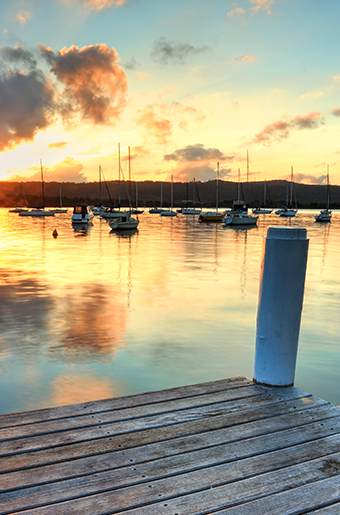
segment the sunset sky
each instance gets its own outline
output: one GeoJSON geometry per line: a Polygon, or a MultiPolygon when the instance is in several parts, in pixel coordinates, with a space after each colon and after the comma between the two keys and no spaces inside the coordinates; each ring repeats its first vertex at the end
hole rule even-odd
{"type": "Polygon", "coordinates": [[[98,167],[102,167],[106,180],[118,179],[118,146],[120,142],[123,173],[128,178],[128,146],[131,153],[132,180],[169,181],[172,173],[175,181],[208,180],[216,178],[216,166],[219,161],[221,179],[236,181],[239,167],[243,181],[246,175],[248,150],[251,180],[287,179],[293,165],[295,181],[323,184],[328,164],[331,184],[340,184],[340,4],[339,0],[187,0],[1,0],[0,5],[0,180],[24,180],[40,178],[40,158],[43,163],[45,180],[72,181],[78,182],[98,180],[98,167]]]}

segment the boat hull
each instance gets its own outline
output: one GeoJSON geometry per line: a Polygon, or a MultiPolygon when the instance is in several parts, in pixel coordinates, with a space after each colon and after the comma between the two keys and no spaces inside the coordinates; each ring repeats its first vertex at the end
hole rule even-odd
{"type": "Polygon", "coordinates": [[[257,224],[258,217],[249,215],[235,214],[230,215],[230,214],[223,218],[222,222],[226,225],[239,226],[253,226],[257,224]]]}
{"type": "Polygon", "coordinates": [[[208,212],[204,213],[201,213],[199,216],[199,221],[202,222],[222,222],[222,220],[225,216],[225,213],[213,212],[208,212]]]}
{"type": "Polygon", "coordinates": [[[50,211],[42,210],[33,210],[29,211],[21,211],[19,212],[19,216],[25,216],[38,217],[53,216],[55,215],[55,211],[54,210],[50,211]]]}
{"type": "Polygon", "coordinates": [[[161,216],[168,217],[175,217],[177,216],[177,212],[170,210],[165,210],[160,213],[161,216]]]}

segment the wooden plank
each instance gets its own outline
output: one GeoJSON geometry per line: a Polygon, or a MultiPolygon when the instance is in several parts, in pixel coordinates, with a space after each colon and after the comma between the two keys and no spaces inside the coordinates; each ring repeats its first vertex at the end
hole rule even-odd
{"type": "Polygon", "coordinates": [[[213,438],[209,438],[204,448],[196,449],[195,440],[190,438],[181,438],[162,443],[162,445],[154,444],[143,446],[126,451],[119,451],[50,465],[46,465],[34,468],[33,473],[31,468],[2,474],[0,484],[0,491],[31,486],[63,479],[70,479],[97,472],[103,472],[125,467],[134,467],[161,461],[164,458],[169,459],[173,456],[178,460],[185,460],[185,465],[188,469],[197,467],[209,462],[227,462],[251,457],[305,443],[318,446],[318,452],[330,438],[337,438],[340,431],[340,414],[336,419],[295,427],[289,429],[230,443],[225,443],[224,432],[219,431],[212,434],[213,438]]]}
{"type": "Polygon", "coordinates": [[[0,494],[0,502],[2,513],[8,510],[19,511],[35,506],[40,506],[91,495],[101,492],[124,489],[124,496],[121,500],[121,506],[115,498],[115,507],[122,510],[126,508],[124,499],[129,497],[130,488],[134,485],[134,496],[138,499],[143,499],[146,494],[145,503],[149,502],[157,495],[166,490],[166,497],[183,496],[194,490],[198,491],[224,484],[233,482],[281,469],[300,466],[301,473],[306,478],[311,470],[317,469],[318,478],[320,474],[319,469],[328,474],[340,473],[340,453],[335,452],[339,449],[340,439],[340,434],[317,441],[298,445],[281,450],[258,455],[243,459],[223,460],[223,454],[218,452],[212,454],[211,449],[207,451],[166,458],[138,466],[112,470],[108,472],[89,475],[66,481],[61,481],[37,487],[25,488],[7,493],[0,494]]]}
{"type": "Polygon", "coordinates": [[[82,441],[108,437],[114,438],[116,435],[146,431],[150,435],[154,434],[152,430],[162,427],[162,432],[156,431],[158,440],[161,435],[162,440],[177,437],[179,431],[186,435],[194,434],[199,431],[210,430],[239,424],[243,424],[252,420],[269,418],[282,413],[290,413],[295,411],[309,409],[313,406],[330,405],[324,400],[311,397],[277,402],[276,396],[260,396],[256,406],[245,409],[238,409],[234,406],[230,407],[227,403],[221,403],[217,406],[211,405],[199,408],[185,410],[121,422],[102,424],[94,426],[33,436],[1,441],[1,450],[2,456],[20,452],[63,445],[67,445],[82,441]],[[163,436],[167,430],[167,437],[163,436]]]}
{"type": "MultiPolygon", "coordinates": [[[[69,430],[75,428],[87,427],[114,422],[123,422],[133,419],[178,412],[191,409],[197,410],[211,407],[214,410],[219,409],[219,404],[221,404],[221,409],[242,409],[258,403],[258,398],[261,397],[261,404],[273,398],[272,394],[268,392],[267,397],[263,397],[267,392],[258,386],[250,386],[216,392],[213,394],[201,395],[168,401],[154,403],[147,406],[137,406],[132,408],[116,409],[90,415],[84,415],[76,417],[59,419],[51,421],[41,421],[29,424],[24,424],[4,428],[0,428],[0,442],[8,439],[17,438],[21,436],[36,435],[58,431],[69,430]],[[228,406],[224,405],[228,402],[228,406]]],[[[289,396],[289,391],[285,397],[289,396]]]]}
{"type": "Polygon", "coordinates": [[[315,510],[311,511],[307,511],[303,512],[307,515],[309,514],[318,515],[339,515],[340,513],[340,503],[336,503],[329,506],[315,510]]]}
{"type": "Polygon", "coordinates": [[[179,387],[163,390],[107,399],[64,406],[43,409],[6,415],[0,415],[0,428],[32,423],[42,421],[54,420],[71,417],[81,416],[85,413],[100,413],[116,409],[147,405],[154,403],[161,402],[195,396],[205,394],[211,394],[231,388],[233,389],[255,384],[243,377],[235,377],[217,381],[179,387]]]}
{"type": "Polygon", "coordinates": [[[296,513],[302,513],[298,510],[321,506],[325,501],[339,501],[340,483],[339,469],[340,465],[340,453],[323,458],[233,482],[228,482],[228,475],[224,477],[224,484],[218,483],[213,475],[205,490],[197,491],[196,484],[192,482],[192,474],[190,482],[186,483],[187,478],[183,476],[158,481],[116,490],[34,509],[28,509],[25,513],[29,515],[71,515],[75,514],[90,515],[103,515],[109,513],[122,511],[131,515],[159,515],[164,513],[186,515],[195,515],[201,513],[213,513],[220,509],[219,515],[238,513],[256,515],[267,513],[281,515],[296,513]],[[181,495],[183,480],[189,493],[181,495]],[[240,507],[232,508],[236,504],[245,503],[240,512],[240,507]],[[338,466],[329,466],[331,458],[338,466]],[[268,498],[271,494],[269,512],[268,510],[268,498]],[[153,502],[158,498],[160,502],[153,502]],[[227,512],[228,507],[233,509],[227,512]]]}
{"type": "MultiPolygon", "coordinates": [[[[105,460],[105,453],[117,451],[119,459],[134,460],[136,449],[140,448],[143,454],[143,446],[153,445],[144,451],[150,454],[150,459],[159,457],[161,452],[171,452],[175,454],[185,452],[186,444],[193,449],[200,449],[222,441],[227,443],[286,429],[296,427],[300,427],[318,421],[334,420],[334,424],[338,422],[339,409],[312,398],[307,406],[303,400],[293,402],[291,408],[287,402],[282,412],[282,406],[276,405],[271,410],[271,418],[263,419],[263,409],[255,414],[248,413],[249,417],[242,425],[242,432],[236,424],[228,424],[226,420],[219,417],[213,417],[207,420],[193,422],[157,429],[142,430],[134,433],[114,436],[62,446],[54,446],[45,449],[5,456],[0,459],[0,471],[18,470],[29,467],[34,467],[49,463],[60,463],[80,458],[101,455],[105,460]],[[258,421],[255,416],[260,417],[258,421]]],[[[333,432],[332,426],[328,431],[333,432]]],[[[122,463],[118,460],[118,466],[122,463]]]]}

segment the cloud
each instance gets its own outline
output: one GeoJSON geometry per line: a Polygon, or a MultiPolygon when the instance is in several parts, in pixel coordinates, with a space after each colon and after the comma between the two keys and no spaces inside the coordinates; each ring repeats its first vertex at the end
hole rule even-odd
{"type": "Polygon", "coordinates": [[[254,61],[254,57],[251,55],[243,55],[245,56],[241,56],[234,59],[238,61],[248,62],[252,62],[254,61]]]}
{"type": "Polygon", "coordinates": [[[74,117],[79,115],[82,120],[98,124],[107,124],[118,118],[126,105],[127,79],[123,68],[117,64],[119,60],[118,54],[114,48],[110,48],[103,44],[79,48],[73,45],[68,50],[65,46],[60,52],[53,52],[49,47],[40,46],[41,55],[51,66],[51,71],[65,88],[63,93],[64,103],[62,110],[63,118],[67,117],[69,121],[74,117]]]}
{"type": "Polygon", "coordinates": [[[188,126],[191,122],[200,123],[204,120],[205,115],[197,109],[190,106],[186,106],[179,102],[173,102],[169,104],[163,103],[150,105],[150,104],[146,105],[143,109],[139,109],[136,114],[136,124],[144,127],[149,135],[155,137],[159,144],[166,144],[172,133],[173,124],[186,131],[188,126]]]}
{"type": "Polygon", "coordinates": [[[22,24],[26,24],[29,19],[31,18],[31,14],[30,13],[26,11],[21,11],[23,12],[18,13],[16,19],[22,24]]]}
{"type": "Polygon", "coordinates": [[[254,12],[258,12],[260,10],[268,11],[266,12],[269,14],[271,14],[270,7],[274,4],[274,0],[249,0],[251,5],[252,4],[255,6],[250,9],[254,12]]]}
{"type": "Polygon", "coordinates": [[[125,4],[129,0],[65,0],[65,3],[75,3],[75,2],[83,4],[92,10],[101,10],[110,7],[114,5],[117,6],[121,6],[125,4]]]}
{"type": "Polygon", "coordinates": [[[52,149],[56,148],[57,149],[61,149],[65,147],[68,143],[69,142],[55,142],[57,143],[52,143],[48,145],[48,149],[52,149]]]}
{"type": "MultiPolygon", "coordinates": [[[[174,161],[177,165],[173,172],[177,180],[181,180],[185,181],[190,180],[194,177],[199,180],[203,181],[210,180],[216,177],[216,163],[218,162],[233,161],[234,155],[225,156],[218,148],[204,148],[203,144],[198,143],[194,145],[188,145],[183,148],[175,150],[172,154],[168,154],[164,155],[164,161],[174,161]]],[[[226,177],[231,173],[231,169],[222,166],[220,169],[220,177],[222,178],[226,177]]]]}
{"type": "Polygon", "coordinates": [[[0,151],[12,148],[24,141],[28,141],[33,140],[36,134],[40,131],[45,129],[52,124],[53,120],[54,102],[54,93],[51,84],[47,78],[37,71],[32,71],[28,73],[14,71],[10,71],[6,74],[0,74],[0,151]]]}
{"type": "MultiPolygon", "coordinates": [[[[55,181],[60,182],[86,182],[87,179],[85,175],[82,173],[83,167],[82,163],[75,161],[74,158],[67,156],[62,162],[50,168],[45,166],[43,167],[44,179],[45,182],[51,182],[55,181]]],[[[41,171],[40,167],[34,167],[34,170],[38,170],[34,174],[28,177],[18,176],[13,176],[8,180],[13,181],[41,181],[41,171]]]]}
{"type": "Polygon", "coordinates": [[[233,5],[232,3],[231,9],[227,14],[228,17],[232,17],[238,15],[244,14],[246,12],[242,7],[238,7],[236,3],[234,3],[233,5]]]}
{"type": "Polygon", "coordinates": [[[20,63],[28,66],[28,69],[35,69],[37,64],[33,54],[31,52],[20,45],[13,47],[0,47],[0,57],[5,61],[9,62],[13,64],[18,64],[20,63]]]}
{"type": "Polygon", "coordinates": [[[337,82],[340,82],[340,75],[336,76],[333,76],[333,80],[337,82]]]}
{"type": "Polygon", "coordinates": [[[301,99],[305,99],[310,98],[314,99],[319,97],[323,95],[323,92],[319,91],[321,92],[312,92],[304,94],[299,97],[301,99]]]}
{"type": "Polygon", "coordinates": [[[305,129],[315,129],[324,123],[324,119],[319,112],[312,112],[304,116],[299,116],[286,120],[281,120],[268,125],[258,134],[254,138],[253,142],[265,146],[269,146],[273,142],[280,141],[289,137],[292,130],[296,129],[300,130],[305,129]]]}
{"type": "Polygon", "coordinates": [[[327,175],[316,176],[307,174],[298,173],[294,173],[294,181],[298,183],[313,184],[317,184],[321,185],[326,184],[327,176],[327,175]]]}
{"type": "Polygon", "coordinates": [[[142,109],[137,110],[137,117],[136,121],[137,125],[143,126],[147,129],[148,133],[155,137],[159,143],[163,144],[167,143],[168,139],[172,134],[172,126],[171,122],[168,118],[164,116],[164,105],[147,105],[142,109]]]}
{"type": "MultiPolygon", "coordinates": [[[[216,179],[216,164],[202,164],[200,165],[191,163],[187,163],[180,166],[172,172],[176,178],[177,181],[187,182],[192,180],[194,177],[196,181],[205,181],[212,180],[216,179]]],[[[219,179],[226,179],[232,172],[231,168],[226,168],[222,166],[219,170],[219,179]]]]}
{"type": "Polygon", "coordinates": [[[163,37],[161,37],[155,41],[151,53],[152,58],[156,63],[165,65],[170,64],[181,64],[185,61],[188,56],[200,54],[211,50],[208,46],[200,47],[195,47],[189,44],[168,40],[163,37]]]}
{"type": "Polygon", "coordinates": [[[135,58],[132,57],[129,61],[125,62],[124,65],[123,65],[125,69],[134,70],[137,68],[138,64],[135,58]]]}
{"type": "Polygon", "coordinates": [[[215,148],[211,148],[205,149],[203,144],[198,144],[193,145],[189,145],[181,149],[178,149],[171,154],[164,155],[164,160],[169,161],[174,161],[187,162],[213,160],[218,161],[222,161],[228,159],[220,150],[215,148]]]}
{"type": "Polygon", "coordinates": [[[38,132],[45,130],[59,118],[66,125],[77,124],[85,121],[94,124],[103,124],[114,123],[119,117],[126,105],[127,79],[123,68],[118,65],[119,57],[115,49],[102,44],[80,48],[73,46],[68,49],[64,48],[59,52],[55,52],[51,49],[41,45],[36,55],[20,45],[13,47],[0,47],[0,58],[2,66],[0,68],[0,151],[10,149],[24,141],[32,141],[38,132]],[[46,61],[50,66],[51,76],[46,75],[39,66],[46,61]]]}
{"type": "Polygon", "coordinates": [[[340,116],[340,108],[335,108],[331,111],[334,116],[340,116]]]}

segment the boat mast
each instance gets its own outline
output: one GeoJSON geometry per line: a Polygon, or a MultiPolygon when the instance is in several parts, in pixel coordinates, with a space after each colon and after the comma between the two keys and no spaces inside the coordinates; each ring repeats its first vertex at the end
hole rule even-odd
{"type": "Polygon", "coordinates": [[[291,168],[291,179],[290,196],[290,202],[289,207],[292,208],[293,186],[293,165],[291,168]]]}
{"type": "Polygon", "coordinates": [[[102,204],[102,197],[101,180],[101,166],[99,166],[99,189],[100,203],[100,207],[102,204]]]}
{"type": "Polygon", "coordinates": [[[120,143],[118,143],[118,158],[119,176],[118,194],[118,202],[119,208],[120,210],[121,198],[121,172],[120,155],[120,143]]]}
{"type": "Polygon", "coordinates": [[[249,153],[247,149],[247,184],[249,181],[249,153]]]}
{"type": "Polygon", "coordinates": [[[162,209],[163,203],[163,184],[161,181],[161,195],[160,206],[162,209]]]}
{"type": "Polygon", "coordinates": [[[131,169],[130,152],[130,146],[128,146],[128,156],[129,172],[129,193],[131,199],[131,169]]]}
{"type": "Polygon", "coordinates": [[[329,165],[327,165],[327,177],[326,181],[327,187],[327,210],[329,210],[330,206],[330,194],[329,177],[329,165]]]}
{"type": "Polygon", "coordinates": [[[173,208],[173,175],[171,175],[171,211],[173,208]]]}
{"type": "Polygon", "coordinates": [[[195,176],[193,179],[194,192],[193,190],[193,207],[195,207],[195,199],[196,201],[195,196],[195,176]]]}
{"type": "Polygon", "coordinates": [[[45,198],[44,187],[43,170],[42,161],[40,158],[41,170],[41,175],[42,189],[43,205],[43,209],[45,206],[45,198]]]}
{"type": "Polygon", "coordinates": [[[237,195],[237,199],[238,201],[241,200],[240,191],[240,169],[238,169],[238,182],[237,195]]]}
{"type": "Polygon", "coordinates": [[[216,212],[218,212],[218,190],[219,174],[219,162],[217,162],[217,168],[216,185],[216,212]]]}

